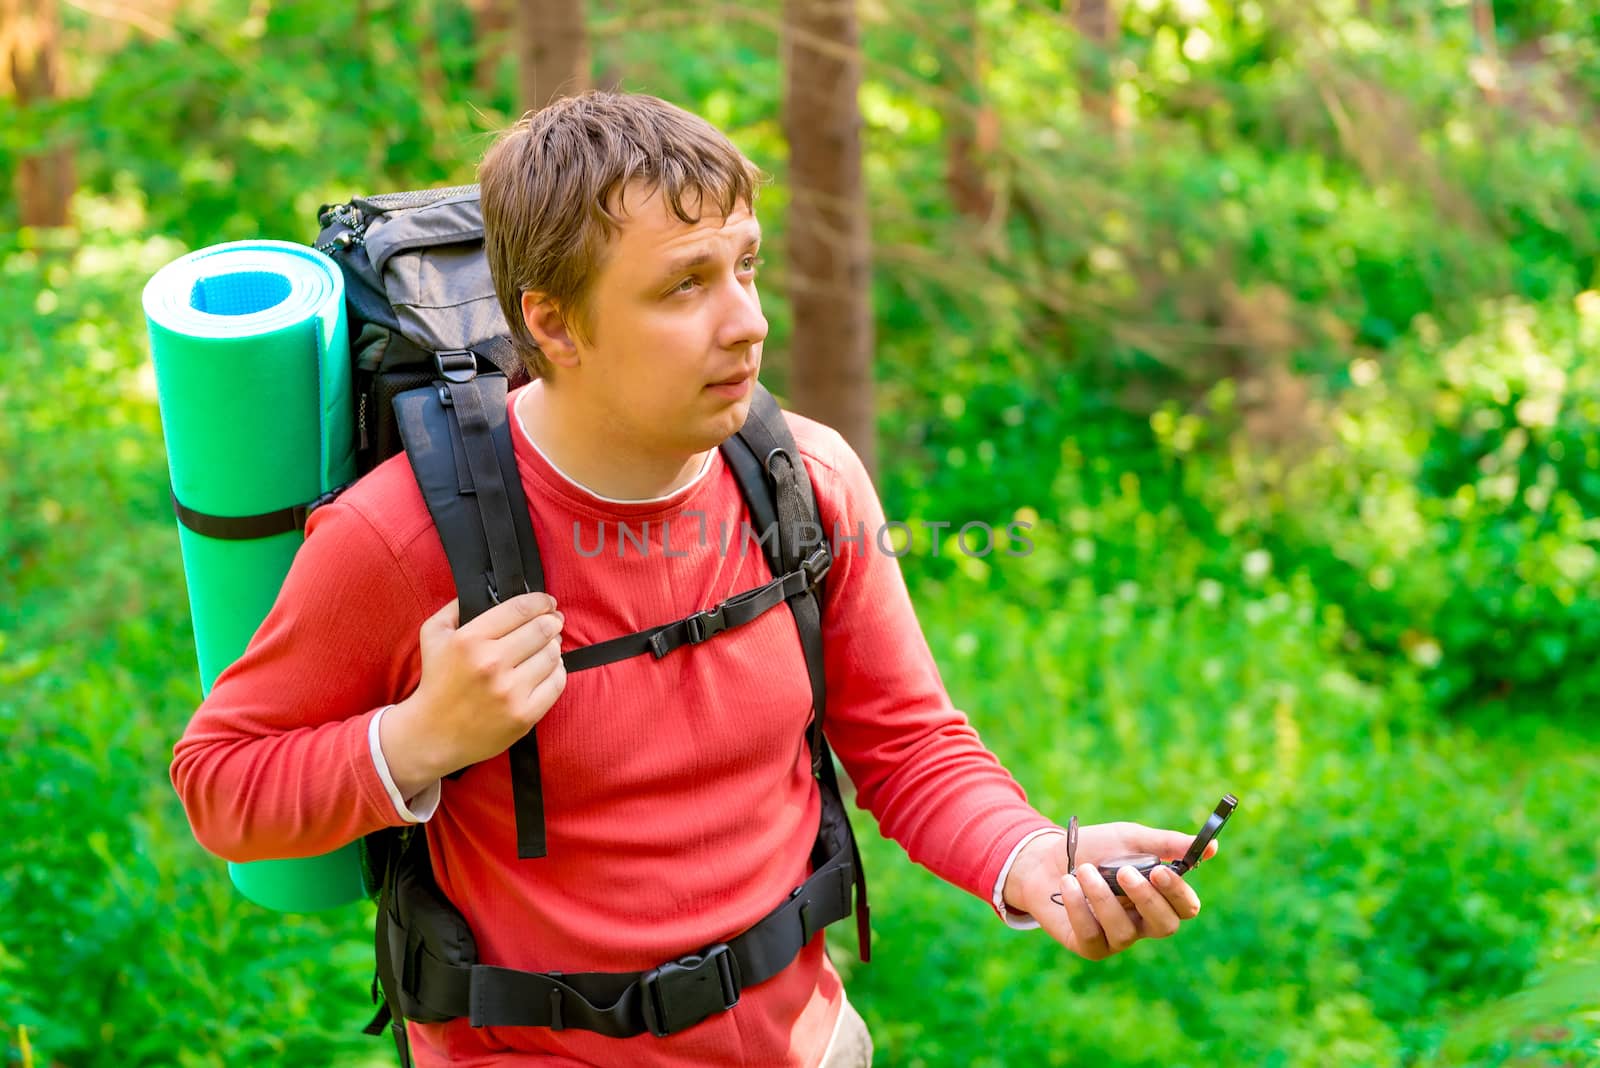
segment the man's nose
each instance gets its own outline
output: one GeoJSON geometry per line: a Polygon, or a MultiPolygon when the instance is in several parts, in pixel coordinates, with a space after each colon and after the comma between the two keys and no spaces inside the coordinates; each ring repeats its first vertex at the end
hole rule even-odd
{"type": "Polygon", "coordinates": [[[761,343],[768,334],[769,325],[761,310],[759,295],[753,282],[746,283],[735,278],[729,280],[723,307],[723,317],[718,340],[723,349],[734,349],[748,347],[761,343]]]}

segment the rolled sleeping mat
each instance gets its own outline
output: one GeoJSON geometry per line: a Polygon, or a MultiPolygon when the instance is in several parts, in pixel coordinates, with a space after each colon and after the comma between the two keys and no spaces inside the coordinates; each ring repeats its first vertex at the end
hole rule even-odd
{"type": "MultiPolygon", "coordinates": [[[[143,295],[203,692],[208,695],[219,673],[240,656],[270,609],[301,541],[307,504],[355,478],[352,392],[342,274],[331,260],[312,249],[284,241],[240,241],[212,246],[178,258],[150,278],[143,295]]],[[[267,908],[307,913],[365,897],[357,843],[321,857],[228,865],[233,882],[247,898],[267,908]]]]}

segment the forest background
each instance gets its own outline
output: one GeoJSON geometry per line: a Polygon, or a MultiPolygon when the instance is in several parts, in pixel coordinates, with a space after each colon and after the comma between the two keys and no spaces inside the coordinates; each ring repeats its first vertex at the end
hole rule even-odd
{"type": "MultiPolygon", "coordinates": [[[[834,953],[887,1065],[1575,1065],[1600,1063],[1600,726],[1591,714],[1600,687],[1600,13],[1577,0],[1082,0],[859,0],[837,51],[855,69],[863,183],[850,211],[870,242],[867,433],[888,515],[906,520],[1033,524],[1026,557],[925,542],[901,562],[952,695],[1044,811],[1190,828],[1226,789],[1242,799],[1218,859],[1193,875],[1206,912],[1177,937],[1093,966],[997,923],[984,905],[933,879],[859,818],[874,893],[875,961],[834,953]]],[[[370,907],[288,918],[248,905],[191,838],[165,769],[199,688],[139,293],[152,272],[189,249],[240,238],[311,239],[319,206],[363,193],[472,181],[475,160],[529,92],[518,20],[576,17],[592,82],[661,95],[717,123],[776,180],[762,195],[770,387],[789,397],[805,379],[785,92],[797,8],[770,0],[690,6],[367,0],[361,3],[0,2],[0,174],[16,195],[0,203],[0,733],[6,749],[0,803],[0,1047],[9,1065],[392,1064],[392,1048],[366,1037],[370,907]]]]}

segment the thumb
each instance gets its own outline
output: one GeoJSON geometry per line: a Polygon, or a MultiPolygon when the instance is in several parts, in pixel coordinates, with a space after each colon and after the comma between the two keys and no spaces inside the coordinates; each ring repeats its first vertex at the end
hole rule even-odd
{"type": "MultiPolygon", "coordinates": [[[[1126,840],[1133,852],[1152,853],[1167,861],[1179,859],[1187,854],[1195,839],[1195,834],[1138,825],[1134,825],[1127,831],[1126,840]]],[[[1214,839],[1208,846],[1205,852],[1207,859],[1216,852],[1216,843],[1214,839]]]]}
{"type": "Polygon", "coordinates": [[[459,597],[449,601],[425,621],[422,629],[426,632],[447,633],[459,628],[459,597]]]}

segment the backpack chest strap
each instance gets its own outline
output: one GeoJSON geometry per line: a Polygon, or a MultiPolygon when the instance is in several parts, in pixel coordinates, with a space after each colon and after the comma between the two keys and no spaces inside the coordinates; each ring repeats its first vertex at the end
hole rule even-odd
{"type": "Polygon", "coordinates": [[[700,644],[724,632],[752,622],[766,612],[792,599],[808,593],[821,581],[832,563],[826,549],[818,547],[798,568],[763,585],[725,600],[713,608],[661,626],[562,652],[562,661],[569,672],[593,668],[648,653],[659,659],[683,645],[700,644]]]}

